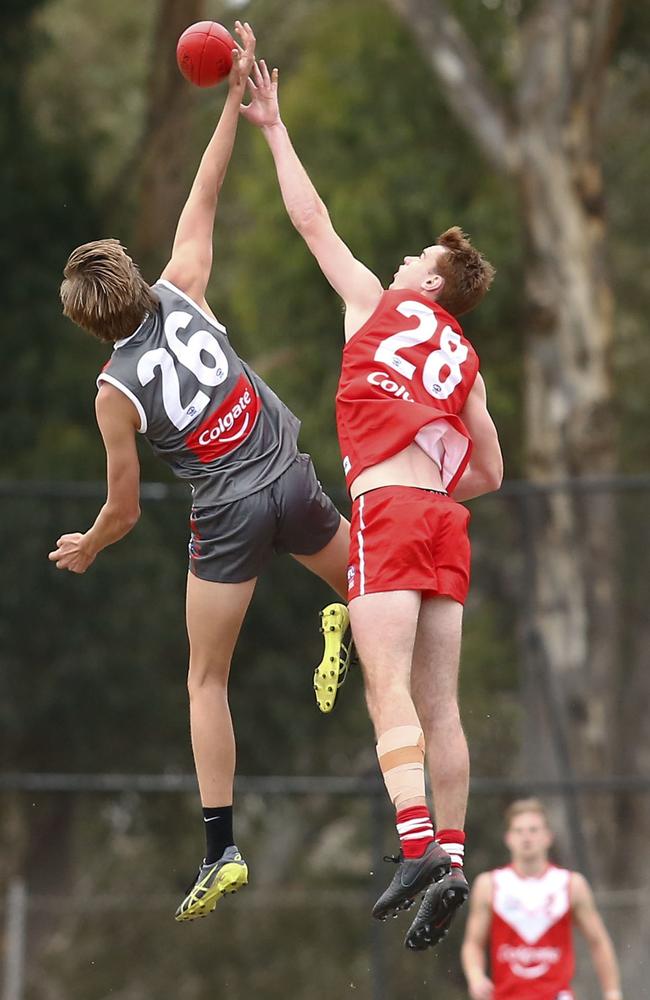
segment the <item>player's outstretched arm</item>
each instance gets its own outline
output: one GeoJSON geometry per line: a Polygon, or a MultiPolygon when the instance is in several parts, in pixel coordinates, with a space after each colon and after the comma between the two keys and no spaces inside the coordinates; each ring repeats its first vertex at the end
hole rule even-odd
{"type": "Polygon", "coordinates": [[[591,953],[592,960],[601,985],[603,1000],[622,1000],[622,995],[619,969],[612,942],[595,904],[593,894],[585,878],[574,871],[571,876],[570,892],[573,919],[585,938],[591,953]]]}
{"type": "Polygon", "coordinates": [[[135,439],[139,418],[133,404],[114,386],[104,384],[100,387],[96,400],[96,415],[107,453],[107,499],[92,527],[85,533],[73,533],[62,535],[57,542],[57,548],[49,554],[49,559],[56,564],[57,569],[65,569],[77,573],[84,573],[101,550],[125,536],[135,525],[140,516],[139,499],[140,468],[135,439]]]}
{"type": "Polygon", "coordinates": [[[488,411],[485,384],[480,374],[478,374],[460,416],[468,430],[473,443],[472,456],[453,493],[453,498],[458,501],[468,500],[500,488],[503,476],[503,460],[496,428],[488,411]]]}
{"type": "Polygon", "coordinates": [[[244,94],[247,79],[254,61],[255,37],[248,23],[242,24],[237,20],[236,29],[244,47],[233,50],[233,65],[229,78],[229,90],[223,110],[213,135],[202,157],[193,185],[178,222],[170,261],[161,275],[185,292],[200,305],[205,305],[205,294],[211,271],[213,255],[213,232],[219,193],[223,184],[233,149],[238,122],[240,105],[244,94]]]}
{"type": "Polygon", "coordinates": [[[272,152],[284,203],[292,223],[301,235],[316,258],[325,276],[346,304],[346,336],[351,336],[369,317],[376,308],[383,291],[380,281],[368,268],[355,258],[333,227],[327,210],[296,153],[280,115],[277,92],[278,84],[278,72],[275,68],[270,75],[264,60],[254,66],[248,83],[251,99],[249,106],[242,106],[242,114],[249,121],[260,128],[272,152]]]}
{"type": "Polygon", "coordinates": [[[461,961],[464,973],[467,980],[469,993],[472,1000],[491,1000],[494,989],[493,984],[486,974],[486,955],[491,917],[491,882],[489,873],[483,873],[475,880],[470,896],[470,906],[461,953],[461,961]]]}

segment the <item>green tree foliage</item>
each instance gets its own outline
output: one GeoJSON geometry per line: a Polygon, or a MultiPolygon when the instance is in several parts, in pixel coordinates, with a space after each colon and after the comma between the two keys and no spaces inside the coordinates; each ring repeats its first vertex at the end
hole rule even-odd
{"type": "MultiPolygon", "coordinates": [[[[93,378],[106,352],[60,318],[57,295],[61,266],[71,246],[108,231],[129,241],[129,228],[112,227],[131,202],[144,106],[143,95],[155,5],[116,3],[91,19],[82,0],[60,0],[4,8],[3,144],[13,155],[3,157],[5,228],[15,239],[2,241],[6,356],[5,473],[34,477],[100,477],[104,461],[92,414],[93,378]],[[66,53],[71,38],[78,55],[72,80],[66,53]]],[[[247,8],[260,38],[259,52],[281,67],[282,109],[298,148],[330,208],[334,222],[355,252],[387,282],[404,254],[430,242],[442,228],[460,221],[498,267],[499,276],[487,303],[466,324],[479,349],[511,476],[518,472],[520,315],[518,287],[521,250],[511,192],[482,165],[449,111],[404,28],[383,4],[370,0],[286,5],[269,1],[247,8]]],[[[270,156],[261,138],[244,121],[219,211],[211,302],[230,327],[234,342],[303,418],[302,446],[312,451],[324,481],[342,487],[332,403],[341,344],[341,307],[284,215],[270,156]]],[[[179,677],[185,653],[181,616],[184,524],[181,503],[168,515],[178,527],[173,550],[158,550],[145,523],[113,554],[106,554],[83,581],[59,577],[40,559],[61,530],[85,527],[94,513],[88,504],[52,519],[38,544],[18,556],[25,569],[24,588],[7,597],[12,622],[28,603],[27,594],[83,595],[74,609],[81,622],[91,621],[98,653],[90,653],[94,640],[77,621],[69,645],[63,631],[58,639],[62,675],[77,663],[65,686],[68,708],[56,700],[63,686],[53,683],[30,707],[30,722],[42,733],[50,712],[54,730],[88,703],[86,660],[97,662],[99,689],[111,669],[111,630],[120,619],[125,637],[147,613],[140,582],[130,579],[106,606],[103,597],[126,566],[134,564],[171,583],[159,601],[173,634],[174,663],[167,680],[179,677]],[[101,600],[106,620],[96,630],[91,615],[101,600]]],[[[250,686],[271,701],[277,675],[290,674],[280,619],[307,618],[327,591],[301,587],[297,569],[286,595],[264,581],[239,650],[248,680],[234,683],[235,711],[244,711],[250,686]],[[260,654],[260,637],[271,636],[270,648],[260,654]]],[[[625,304],[627,342],[623,373],[636,389],[623,397],[636,421],[645,406],[644,379],[634,362],[642,348],[643,292],[632,265],[643,238],[630,223],[629,203],[612,184],[617,279],[631,293],[625,304]]],[[[126,703],[143,706],[165,638],[158,640],[142,626],[143,640],[127,656],[129,684],[115,686],[126,703]]],[[[645,154],[613,104],[607,126],[616,135],[609,162],[640,188],[645,154]]],[[[629,53],[618,61],[615,97],[641,117],[647,76],[638,70],[638,33],[628,28],[629,53]]],[[[490,605],[483,606],[464,666],[469,685],[488,647],[495,664],[503,652],[490,605]]],[[[467,5],[466,16],[479,18],[489,58],[497,68],[504,55],[505,7],[467,5]]],[[[188,151],[188,178],[213,125],[224,92],[197,93],[196,147],[188,151]]],[[[292,728],[283,766],[319,767],[318,759],[300,748],[312,722],[308,716],[292,728]]],[[[90,721],[98,740],[93,766],[107,766],[116,755],[107,733],[90,721]]],[[[293,660],[310,662],[314,641],[307,629],[294,643],[293,660]]],[[[243,758],[248,769],[266,770],[263,749],[252,741],[243,758]]],[[[46,662],[49,637],[44,632],[31,638],[33,663],[46,662]]],[[[283,733],[283,710],[274,706],[263,722],[273,736],[283,733]]],[[[358,697],[347,722],[366,734],[358,697]]],[[[144,453],[145,475],[161,478],[164,470],[144,453]]],[[[187,762],[184,730],[174,721],[180,758],[187,762]]],[[[28,750],[12,723],[15,761],[28,750]]],[[[304,679],[291,673],[289,688],[297,698],[304,679]]],[[[168,710],[182,713],[174,687],[168,710]]],[[[69,761],[80,749],[71,743],[69,761]]]]}
{"type": "MultiPolygon", "coordinates": [[[[280,94],[283,114],[299,152],[329,208],[335,225],[352,250],[388,284],[405,254],[420,250],[451,224],[461,223],[500,270],[501,278],[484,309],[466,324],[482,355],[494,405],[513,455],[518,437],[515,426],[508,435],[508,419],[518,380],[516,341],[517,298],[509,294],[516,281],[518,253],[516,229],[508,187],[485,170],[477,170],[470,144],[447,110],[426,67],[413,49],[404,29],[386,9],[366,0],[353,6],[342,3],[323,5],[295,25],[289,48],[294,60],[290,74],[281,69],[280,94]]],[[[338,451],[333,433],[333,403],[342,338],[341,307],[287,219],[280,198],[271,159],[261,137],[241,131],[240,154],[232,177],[241,225],[226,234],[226,257],[231,257],[227,307],[247,349],[273,361],[273,347],[284,346],[272,378],[303,419],[304,437],[329,479],[340,478],[338,451]]],[[[271,57],[284,65],[272,46],[271,57]]]]}
{"type": "Polygon", "coordinates": [[[647,334],[647,316],[650,309],[650,291],[646,277],[650,270],[650,200],[643,194],[650,165],[647,137],[646,110],[650,101],[650,10],[644,4],[628,4],[622,28],[622,37],[605,111],[606,154],[605,159],[611,239],[609,261],[617,294],[616,317],[619,336],[615,364],[621,421],[619,448],[622,468],[628,472],[647,471],[647,425],[650,394],[650,344],[647,334]]]}
{"type": "MultiPolygon", "coordinates": [[[[460,220],[499,267],[503,279],[473,327],[497,408],[515,413],[516,353],[507,346],[517,336],[513,322],[506,337],[492,335],[499,309],[509,309],[507,274],[517,272],[516,233],[507,189],[484,171],[475,172],[466,141],[445,110],[422,61],[409,51],[409,39],[390,13],[365,0],[351,11],[344,3],[298,5],[283,21],[261,4],[260,51],[283,66],[282,99],[287,122],[346,240],[387,281],[405,253],[431,242],[447,225],[460,220]]],[[[16,622],[31,604],[31,594],[45,594],[42,630],[9,629],[6,646],[11,696],[7,704],[6,749],[16,766],[73,768],[80,757],[87,768],[155,767],[156,743],[144,743],[134,758],[130,741],[116,744],[110,737],[116,722],[131,719],[153,732],[160,712],[167,721],[166,765],[189,766],[183,693],[177,688],[184,671],[185,649],[182,616],[185,522],[182,502],[168,507],[161,530],[146,516],[131,537],[97,563],[83,580],[55,574],[44,558],[60,531],[86,528],[94,516],[93,504],[52,504],[45,519],[37,506],[20,505],[31,530],[17,557],[26,568],[23,580],[4,600],[5,622],[16,622]],[[159,593],[149,589],[148,579],[162,582],[159,593]],[[92,699],[92,692],[106,690],[105,700],[92,699]],[[43,680],[34,689],[34,669],[43,680]]],[[[112,222],[129,204],[137,175],[126,170],[136,155],[145,104],[130,92],[142,86],[147,74],[141,63],[153,23],[151,4],[137,9],[120,3],[92,23],[79,0],[58,0],[42,6],[32,32],[39,41],[22,99],[34,108],[32,141],[42,144],[47,170],[73,186],[62,205],[49,181],[40,193],[52,212],[71,213],[62,222],[43,215],[44,258],[21,257],[21,267],[45,287],[37,303],[47,320],[37,325],[39,351],[33,363],[47,370],[47,397],[24,409],[33,423],[29,448],[8,447],[14,474],[100,477],[104,458],[92,415],[94,375],[107,352],[60,318],[57,295],[61,266],[71,245],[109,232],[129,242],[129,228],[116,232],[112,222]],[[80,55],[73,84],[61,55],[70,39],[80,55]],[[132,106],[132,120],[120,111],[132,106]]],[[[340,306],[286,219],[268,152],[257,133],[244,123],[219,211],[211,302],[230,327],[233,341],[303,418],[302,446],[313,451],[322,478],[341,491],[342,479],[334,429],[333,402],[342,339],[340,306]]],[[[335,730],[314,719],[310,686],[296,664],[312,664],[319,644],[310,626],[287,638],[288,621],[316,622],[316,609],[329,592],[293,568],[284,572],[285,590],[270,578],[263,580],[237,655],[233,692],[235,716],[242,720],[240,764],[248,772],[319,770],[348,766],[350,756],[329,756],[308,739],[314,724],[322,726],[324,746],[336,743],[335,730]],[[263,704],[262,740],[248,727],[263,704]],[[302,706],[287,731],[286,704],[302,706]],[[283,748],[269,759],[267,745],[283,748]],[[286,698],[275,697],[280,680],[286,698]]],[[[339,713],[340,724],[357,734],[360,767],[374,767],[359,688],[339,713]]],[[[197,147],[188,152],[188,179],[215,120],[223,93],[197,93],[197,147]]],[[[145,476],[164,476],[143,451],[145,476]]],[[[25,392],[24,375],[12,379],[16,392],[25,392]]],[[[30,353],[15,351],[23,370],[30,353]]],[[[9,529],[17,507],[7,506],[9,529]]]]}
{"type": "MultiPolygon", "coordinates": [[[[94,378],[107,353],[60,317],[57,292],[63,263],[73,245],[110,234],[130,242],[133,226],[156,3],[150,0],[89,4],[84,0],[5,0],[0,11],[0,181],[0,289],[3,306],[3,476],[26,478],[100,478],[105,460],[93,418],[94,378]]],[[[381,0],[255,0],[243,8],[258,32],[260,54],[281,68],[280,100],[291,134],[341,233],[358,256],[388,282],[403,255],[428,244],[449,224],[462,224],[499,270],[493,292],[466,328],[478,347],[511,478],[520,465],[521,245],[513,192],[484,165],[445,105],[409,34],[381,0]]],[[[187,503],[182,499],[148,507],[134,534],[107,554],[82,579],[55,572],[45,559],[59,532],[87,527],[100,501],[4,500],[0,501],[2,548],[13,575],[0,593],[0,752],[5,767],[17,770],[191,770],[184,677],[187,650],[182,616],[187,503]]],[[[29,998],[161,995],[174,980],[176,994],[198,999],[215,993],[215,933],[228,955],[249,949],[251,924],[264,924],[260,943],[273,958],[266,966],[226,962],[230,996],[259,995],[334,996],[353,989],[370,998],[365,912],[356,896],[349,912],[301,910],[246,910],[201,926],[186,949],[168,919],[176,900],[134,922],[118,915],[57,917],[57,937],[33,962],[29,998]],[[313,980],[334,923],[337,963],[313,980]],[[104,957],[107,937],[124,956],[124,973],[104,957]],[[293,969],[284,959],[301,934],[301,943],[293,969]]],[[[341,307],[285,216],[267,147],[244,121],[220,205],[210,299],[238,347],[303,419],[302,447],[313,452],[323,481],[343,489],[332,408],[343,333],[341,307]]],[[[331,595],[285,558],[262,579],[235,657],[231,689],[241,773],[375,773],[376,763],[358,675],[352,675],[332,718],[316,714],[309,674],[320,653],[316,611],[331,595]]],[[[650,82],[645,64],[647,12],[631,4],[615,69],[606,126],[614,270],[624,334],[619,365],[625,468],[643,465],[648,404],[645,270],[650,219],[644,194],[649,154],[642,141],[650,82]]],[[[478,776],[512,770],[519,724],[513,608],[524,579],[517,508],[497,498],[474,505],[475,583],[468,609],[462,683],[465,720],[478,776]]],[[[70,878],[89,893],[182,890],[199,844],[195,802],[156,801],[145,815],[136,799],[71,805],[67,835],[76,861],[70,878]]],[[[284,885],[331,884],[333,875],[367,887],[371,825],[362,804],[261,802],[252,796],[239,811],[240,834],[251,846],[254,871],[284,885]],[[289,825],[303,838],[287,861],[281,854],[289,825]]],[[[463,0],[456,5],[480,45],[499,88],[509,89],[509,27],[529,3],[463,0]]],[[[390,974],[415,997],[465,995],[446,985],[456,946],[435,956],[427,974],[403,963],[396,933],[382,938],[390,974]]],[[[31,819],[1,829],[10,857],[23,847],[37,882],[62,844],[46,822],[39,837],[29,836],[31,819]]],[[[499,804],[473,800],[469,821],[476,868],[492,863],[497,849],[499,804]]],[[[187,153],[188,184],[225,94],[222,90],[196,93],[195,141],[187,153]]],[[[206,14],[224,20],[242,13],[214,3],[206,14]]],[[[166,478],[144,450],[144,477],[166,478]]],[[[47,810],[42,796],[28,808],[47,810]]]]}
{"type": "Polygon", "coordinates": [[[0,183],[3,193],[0,211],[0,294],[3,304],[3,343],[4,473],[32,477],[54,475],[57,469],[83,475],[89,449],[82,430],[91,397],[79,375],[93,372],[92,349],[80,361],[74,357],[72,337],[57,308],[57,291],[62,263],[71,247],[82,241],[93,216],[88,190],[89,179],[85,161],[73,143],[47,138],[36,125],[26,93],[26,79],[30,61],[40,55],[46,42],[34,28],[31,19],[42,3],[5,4],[0,23],[4,49],[0,79],[0,183]]]}

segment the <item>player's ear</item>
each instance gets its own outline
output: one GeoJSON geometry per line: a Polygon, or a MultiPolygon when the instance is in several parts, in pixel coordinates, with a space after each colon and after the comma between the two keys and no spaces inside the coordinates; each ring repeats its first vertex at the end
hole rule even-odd
{"type": "Polygon", "coordinates": [[[421,284],[421,289],[429,293],[439,296],[443,288],[444,288],[445,280],[443,276],[435,272],[429,272],[423,280],[421,284]]]}

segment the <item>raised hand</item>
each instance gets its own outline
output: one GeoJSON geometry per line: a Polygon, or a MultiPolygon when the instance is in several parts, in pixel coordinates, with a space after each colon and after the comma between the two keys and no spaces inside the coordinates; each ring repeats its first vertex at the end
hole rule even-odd
{"type": "Polygon", "coordinates": [[[252,29],[248,22],[241,23],[238,19],[235,23],[235,29],[241,40],[243,47],[237,46],[233,51],[233,65],[229,77],[229,86],[243,88],[248,78],[255,61],[255,53],[256,39],[252,29]]]}
{"type": "Polygon", "coordinates": [[[251,101],[247,106],[241,104],[240,113],[252,124],[261,128],[273,126],[281,121],[280,116],[277,92],[278,86],[278,69],[273,69],[270,75],[264,60],[260,60],[259,64],[255,62],[247,84],[250,93],[251,101]]]}

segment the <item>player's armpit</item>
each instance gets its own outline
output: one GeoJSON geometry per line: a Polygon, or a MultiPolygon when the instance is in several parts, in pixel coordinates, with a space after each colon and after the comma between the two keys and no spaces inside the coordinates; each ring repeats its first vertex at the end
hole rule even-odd
{"type": "Polygon", "coordinates": [[[200,305],[205,301],[205,293],[211,272],[213,256],[212,245],[212,232],[204,242],[187,242],[175,247],[172,257],[160,276],[168,281],[186,294],[195,302],[200,305]]]}

